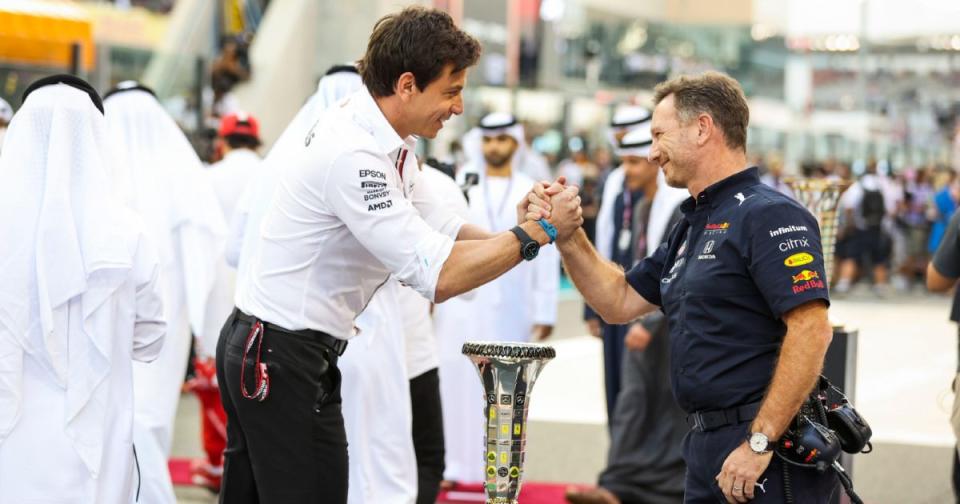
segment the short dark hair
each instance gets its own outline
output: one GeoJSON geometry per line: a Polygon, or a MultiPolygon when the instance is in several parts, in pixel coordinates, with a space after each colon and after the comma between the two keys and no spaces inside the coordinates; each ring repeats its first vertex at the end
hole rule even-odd
{"type": "Polygon", "coordinates": [[[449,14],[437,9],[430,9],[418,6],[412,6],[378,20],[370,37],[365,55],[358,63],[358,68],[364,84],[374,97],[384,97],[393,95],[396,82],[403,73],[410,72],[414,75],[417,87],[422,90],[439,77],[447,65],[452,65],[454,73],[475,65],[481,53],[480,42],[457,27],[449,14]]]}
{"type": "Polygon", "coordinates": [[[258,138],[250,135],[238,134],[228,135],[224,138],[231,149],[239,149],[244,148],[253,150],[258,148],[261,144],[258,138]]]}
{"type": "Polygon", "coordinates": [[[744,93],[739,83],[727,74],[710,71],[697,76],[681,76],[659,84],[654,89],[654,105],[658,104],[668,96],[673,95],[678,116],[684,123],[700,113],[708,113],[724,134],[725,142],[729,148],[745,150],[749,117],[749,110],[744,93]]]}

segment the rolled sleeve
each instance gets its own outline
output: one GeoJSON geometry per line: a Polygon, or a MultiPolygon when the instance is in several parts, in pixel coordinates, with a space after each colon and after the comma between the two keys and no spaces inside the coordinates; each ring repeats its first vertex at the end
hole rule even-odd
{"type": "Polygon", "coordinates": [[[460,205],[457,199],[464,200],[459,188],[453,180],[432,168],[426,167],[417,178],[417,183],[413,191],[412,200],[414,206],[428,225],[437,231],[455,240],[459,233],[461,228],[467,221],[460,212],[460,205]]]}
{"type": "Polygon", "coordinates": [[[801,206],[792,204],[776,203],[761,207],[750,217],[751,225],[747,249],[748,268],[759,291],[766,301],[774,317],[782,318],[783,314],[804,303],[819,299],[830,305],[819,226],[813,215],[801,206]]]}
{"type": "Polygon", "coordinates": [[[668,242],[664,241],[653,254],[643,259],[625,274],[627,283],[647,301],[652,304],[662,306],[661,294],[660,287],[663,269],[668,253],[668,242]]]}
{"type": "Polygon", "coordinates": [[[340,156],[333,162],[325,187],[325,199],[331,210],[347,227],[360,243],[404,284],[411,287],[429,300],[434,300],[440,272],[453,247],[453,239],[435,230],[425,222],[413,205],[400,191],[398,176],[384,156],[365,151],[355,151],[340,156]]]}

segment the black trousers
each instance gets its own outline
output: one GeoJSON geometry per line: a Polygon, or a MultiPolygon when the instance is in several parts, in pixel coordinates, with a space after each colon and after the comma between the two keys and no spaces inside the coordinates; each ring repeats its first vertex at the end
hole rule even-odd
{"type": "MultiPolygon", "coordinates": [[[[746,422],[707,432],[689,432],[683,442],[684,456],[687,466],[684,504],[714,504],[726,502],[715,478],[720,472],[723,464],[729,454],[746,439],[746,433],[750,423],[746,422]]],[[[830,504],[838,492],[842,491],[835,472],[831,469],[820,475],[816,470],[790,466],[789,471],[790,485],[794,502],[798,504],[830,504]]],[[[750,504],[781,504],[786,502],[783,463],[778,456],[774,455],[769,466],[757,482],[762,483],[765,491],[755,487],[755,497],[750,504]]]]}
{"type": "Polygon", "coordinates": [[[410,393],[412,404],[412,421],[413,441],[418,469],[418,491],[417,504],[434,504],[438,496],[445,466],[444,461],[445,453],[438,369],[434,368],[410,380],[410,393]]]}
{"type": "MultiPolygon", "coordinates": [[[[218,380],[227,420],[227,440],[220,504],[343,504],[347,502],[348,471],[346,437],[341,409],[340,374],[337,365],[337,354],[321,343],[309,337],[268,330],[264,333],[261,360],[267,364],[271,390],[263,402],[243,398],[240,383],[243,346],[251,326],[232,315],[225,324],[218,343],[216,359],[218,380]]],[[[249,366],[245,377],[248,391],[254,390],[249,366]]]]}

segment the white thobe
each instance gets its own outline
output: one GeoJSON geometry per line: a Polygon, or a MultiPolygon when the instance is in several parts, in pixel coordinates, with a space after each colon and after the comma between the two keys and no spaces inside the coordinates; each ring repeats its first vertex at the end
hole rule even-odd
{"type": "Polygon", "coordinates": [[[134,393],[134,434],[142,476],[140,501],[154,504],[175,502],[167,464],[180,392],[187,365],[192,332],[202,338],[205,325],[206,305],[213,283],[215,266],[222,258],[226,224],[198,157],[181,130],[153,96],[143,91],[131,90],[117,93],[104,100],[105,116],[118,162],[113,178],[133,209],[141,215],[147,226],[147,236],[158,245],[163,287],[167,335],[163,349],[155,361],[149,364],[135,363],[133,371],[134,393]]]}
{"type": "MultiPolygon", "coordinates": [[[[469,360],[461,354],[462,344],[467,341],[529,341],[534,324],[553,325],[556,319],[557,297],[559,286],[559,255],[554,245],[540,248],[540,255],[531,262],[521,264],[495,280],[474,290],[473,299],[455,298],[435,307],[435,326],[440,348],[440,376],[446,456],[445,479],[466,482],[483,481],[483,393],[478,376],[469,360]]],[[[481,177],[480,183],[469,191],[470,222],[494,232],[506,231],[516,225],[516,204],[526,196],[535,182],[525,174],[515,173],[510,177],[481,177]]]]}
{"type": "Polygon", "coordinates": [[[397,295],[400,285],[392,278],[378,290],[363,313],[356,319],[357,335],[352,340],[338,364],[343,377],[341,389],[343,414],[348,446],[349,468],[348,504],[413,504],[417,495],[417,467],[412,438],[412,418],[409,385],[405,363],[405,352],[400,310],[397,295]]]}
{"type": "Polygon", "coordinates": [[[68,339],[83,338],[84,327],[105,335],[112,343],[111,365],[106,380],[98,387],[103,414],[100,463],[94,474],[75,449],[77,443],[89,449],[98,436],[91,432],[83,432],[84,439],[72,439],[65,428],[67,390],[57,385],[48,368],[29,354],[24,355],[22,384],[23,398],[20,420],[0,446],[0,503],[127,504],[132,503],[137,489],[137,477],[133,438],[133,401],[132,360],[148,362],[156,357],[161,350],[165,329],[156,254],[146,241],[141,240],[128,277],[85,321],[80,297],[67,302],[68,339]]]}
{"type": "MultiPolygon", "coordinates": [[[[412,376],[406,362],[412,362],[419,374],[436,366],[436,352],[431,346],[432,332],[424,332],[424,318],[429,325],[429,302],[420,294],[391,277],[376,293],[365,309],[355,320],[357,333],[339,362],[342,378],[343,412],[348,444],[349,474],[348,504],[380,503],[397,504],[412,504],[417,498],[417,466],[412,437],[412,412],[408,377],[412,376]],[[419,333],[413,339],[407,334],[411,329],[419,333]],[[407,341],[412,342],[412,348],[407,347],[407,341]]],[[[432,167],[423,167],[422,171],[411,165],[403,176],[417,179],[409,194],[414,207],[430,226],[452,238],[456,237],[464,220],[451,201],[463,198],[454,182],[432,167]]]]}

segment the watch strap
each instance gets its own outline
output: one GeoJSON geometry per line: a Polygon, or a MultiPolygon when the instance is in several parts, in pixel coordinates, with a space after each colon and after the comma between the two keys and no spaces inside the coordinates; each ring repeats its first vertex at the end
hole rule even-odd
{"type": "Polygon", "coordinates": [[[540,219],[536,221],[541,227],[549,237],[550,243],[555,243],[558,233],[557,228],[545,219],[540,219]]]}

